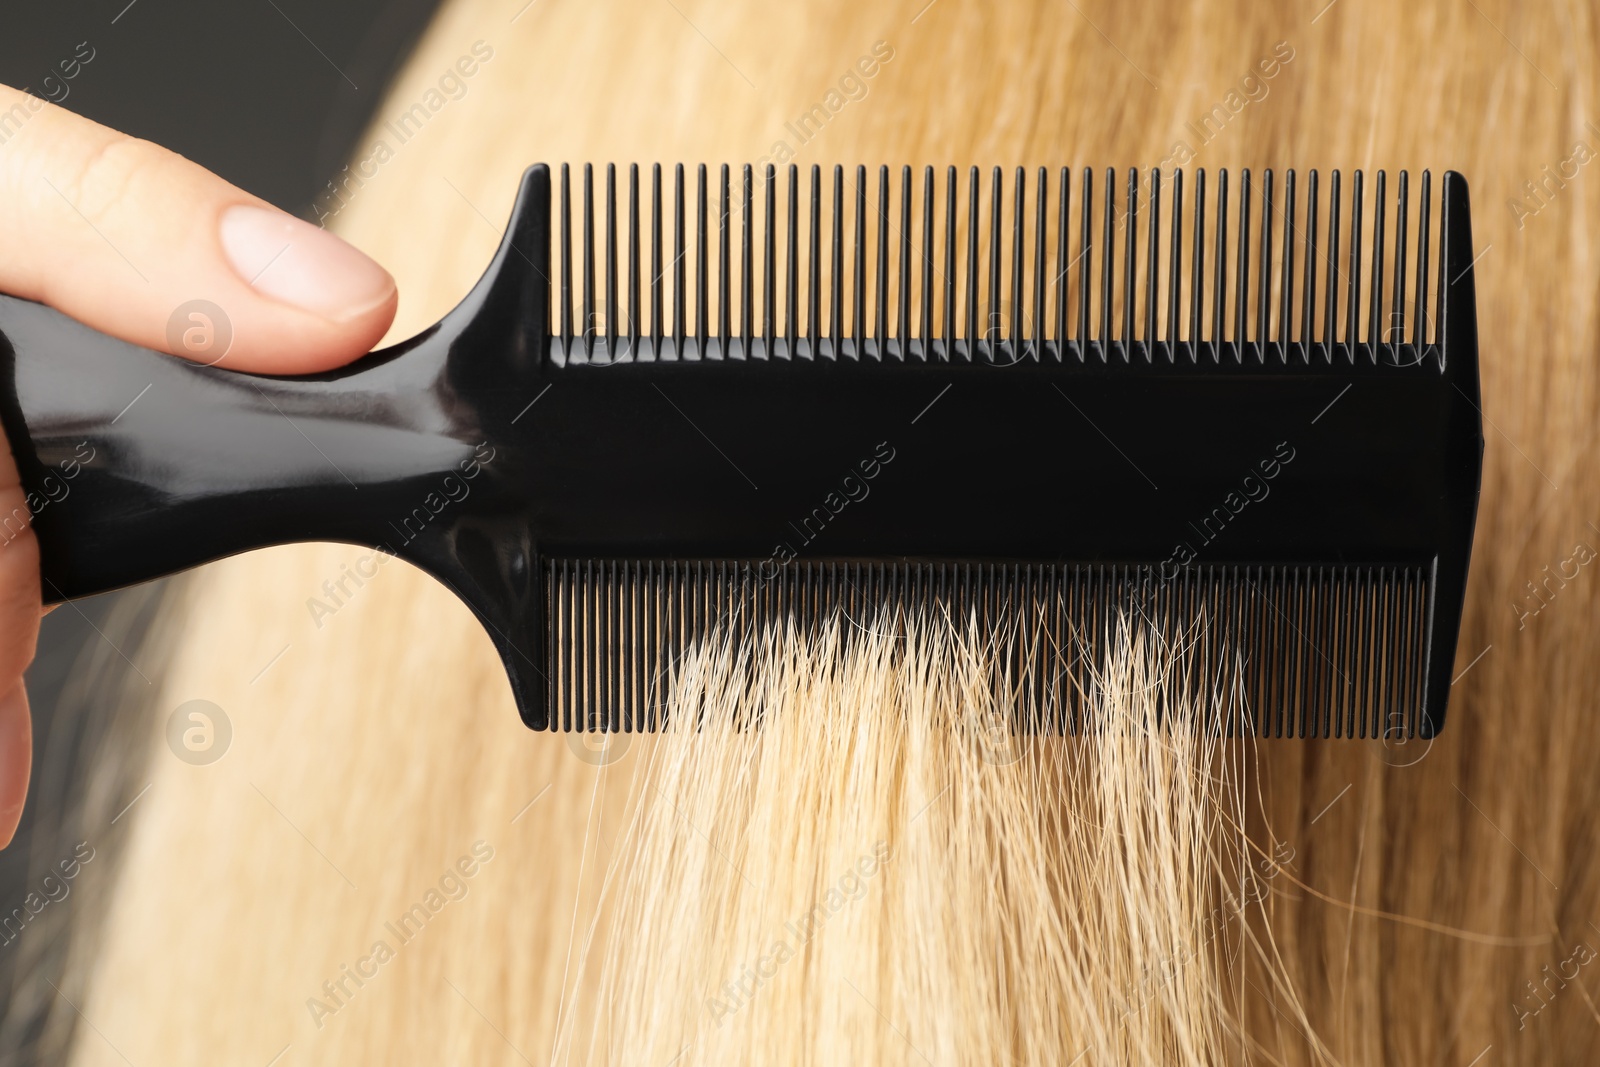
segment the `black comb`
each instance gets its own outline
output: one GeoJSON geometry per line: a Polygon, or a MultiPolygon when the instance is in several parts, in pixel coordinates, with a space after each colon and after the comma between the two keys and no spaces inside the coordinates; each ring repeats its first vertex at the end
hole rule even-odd
{"type": "Polygon", "coordinates": [[[189,364],[111,340],[32,302],[0,299],[0,350],[10,371],[2,416],[35,511],[47,597],[76,598],[263,545],[318,539],[383,547],[435,574],[473,608],[500,650],[525,722],[535,728],[634,730],[657,726],[667,682],[686,649],[717,634],[749,648],[835,620],[849,633],[929,611],[985,642],[1021,718],[1048,729],[1081,727],[1120,620],[1145,620],[1170,637],[1197,633],[1195,677],[1232,687],[1245,711],[1220,729],[1274,736],[1432,737],[1444,723],[1473,531],[1482,455],[1468,187],[1459,174],[1367,183],[1362,175],[1038,170],[831,169],[559,171],[540,166],[528,169],[503,242],[485,277],[455,311],[419,336],[330,374],[273,379],[189,364]]]}

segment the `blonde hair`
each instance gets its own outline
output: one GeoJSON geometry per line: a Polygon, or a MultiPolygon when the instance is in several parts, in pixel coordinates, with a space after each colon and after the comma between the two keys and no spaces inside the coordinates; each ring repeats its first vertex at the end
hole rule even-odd
{"type": "MultiPolygon", "coordinates": [[[[403,296],[397,338],[433,322],[468,288],[496,245],[522,165],[540,160],[755,160],[787,141],[800,162],[1113,163],[1464,170],[1472,184],[1488,455],[1472,583],[1446,734],[1416,749],[1296,742],[1211,753],[1202,737],[1142,734],[1139,684],[1106,706],[1128,729],[1082,740],[1043,740],[1016,764],[972,763],[951,723],[973,649],[931,631],[896,645],[799,644],[746,679],[769,699],[762,729],[636,739],[618,762],[521,729],[489,642],[463,607],[429,579],[392,562],[314,621],[303,605],[365,551],[336,545],[278,549],[213,565],[190,581],[152,723],[150,787],[114,827],[127,849],[101,940],[88,931],[49,1011],[76,1019],[73,1062],[563,1060],[822,1061],[842,1050],[905,1063],[1001,1055],[1030,1062],[1584,1062],[1594,1057],[1600,1017],[1580,973],[1599,941],[1600,869],[1590,862],[1587,814],[1600,804],[1600,738],[1582,724],[1597,655],[1595,576],[1558,567],[1595,536],[1596,475],[1584,462],[1597,420],[1596,261],[1585,242],[1599,194],[1588,173],[1597,43],[1594,11],[1562,1],[1548,24],[1493,6],[1321,4],[1292,12],[1222,2],[1144,9],[822,1],[772,8],[458,0],[444,8],[368,135],[373,146],[453,69],[462,86],[347,190],[330,222],[397,273],[403,296]],[[762,958],[769,924],[804,915],[866,855],[876,878],[741,1009],[718,1017],[699,999],[762,958]],[[222,761],[198,768],[170,757],[161,732],[170,709],[199,697],[226,710],[234,741],[222,761]],[[786,131],[882,40],[892,53],[804,143],[786,131]],[[481,40],[493,53],[467,78],[456,64],[481,40]]],[[[739,668],[711,648],[677,699],[716,702],[739,668]]],[[[1106,678],[1158,678],[1167,648],[1133,634],[1106,678]]]]}
{"type": "Polygon", "coordinates": [[[1173,691],[1171,654],[1149,647],[1131,626],[1094,681],[1100,720],[1080,741],[990,731],[1013,715],[978,634],[914,621],[902,631],[886,616],[856,635],[849,620],[754,651],[731,642],[702,651],[679,671],[669,702],[673,717],[637,774],[641,797],[609,863],[598,989],[564,1013],[555,1059],[580,1062],[829,1063],[864,1057],[872,1062],[1060,1062],[1065,1052],[1096,1062],[1209,1062],[1233,1037],[1216,938],[1230,936],[1244,901],[1217,897],[1216,885],[1260,888],[1242,854],[1223,848],[1221,780],[1213,778],[1215,734],[1192,727],[1221,709],[1189,706],[1163,709],[1189,728],[1155,726],[1158,696],[1173,691]]]}

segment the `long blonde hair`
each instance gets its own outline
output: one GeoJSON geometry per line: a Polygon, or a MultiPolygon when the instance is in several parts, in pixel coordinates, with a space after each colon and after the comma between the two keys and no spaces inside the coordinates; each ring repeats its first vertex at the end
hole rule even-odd
{"type": "MultiPolygon", "coordinates": [[[[908,1063],[1003,1057],[1028,1062],[1589,1063],[1600,1048],[1600,1017],[1582,973],[1599,943],[1600,868],[1589,862],[1588,814],[1600,801],[1600,739],[1582,723],[1597,656],[1595,576],[1561,566],[1600,537],[1591,450],[1597,419],[1596,260],[1579,234],[1592,230],[1596,15],[1571,1],[1529,13],[1500,5],[1312,3],[1289,10],[1220,2],[1168,6],[819,2],[770,8],[561,0],[454,0],[439,15],[336,191],[318,204],[326,221],[395,271],[402,292],[397,338],[433,322],[468,289],[498,242],[520,169],[531,160],[756,161],[786,146],[799,162],[1055,163],[1462,170],[1473,185],[1487,457],[1474,567],[1447,732],[1420,747],[1294,742],[1213,751],[1204,739],[1141,730],[1142,698],[1173,649],[1134,632],[1106,671],[1108,708],[1126,727],[1092,739],[1041,742],[1013,763],[973,760],[959,725],[961,677],[984,666],[958,632],[849,646],[800,642],[746,679],[771,705],[759,737],[716,727],[598,750],[522,730],[489,642],[459,602],[398,562],[344,587],[331,614],[306,608],[368,553],[345,545],[281,548],[211,566],[188,583],[148,734],[153,769],[126,815],[97,831],[125,843],[120,871],[86,865],[84,879],[118,877],[101,936],[80,923],[71,968],[48,1011],[74,1021],[73,1062],[535,1061],[829,1062],[843,1052],[908,1063]],[[167,751],[167,716],[195,698],[223,709],[233,734],[222,760],[196,767],[167,751]],[[832,93],[840,105],[802,140],[789,126],[832,93]]],[[[707,649],[677,699],[718,704],[743,668],[707,649]]]]}

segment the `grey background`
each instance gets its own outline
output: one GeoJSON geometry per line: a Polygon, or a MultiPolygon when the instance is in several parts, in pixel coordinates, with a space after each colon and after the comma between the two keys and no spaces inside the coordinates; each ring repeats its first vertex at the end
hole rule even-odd
{"type": "MultiPolygon", "coordinates": [[[[311,219],[313,200],[341,165],[436,6],[438,0],[228,0],[100,0],[37,5],[0,14],[0,83],[46,95],[43,79],[86,41],[96,55],[68,85],[64,107],[112,127],[166,146],[286,210],[311,219]]],[[[161,635],[151,632],[169,588],[157,585],[63,605],[44,620],[37,660],[26,676],[34,715],[34,770],[26,812],[14,843],[0,855],[0,914],[8,913],[91,826],[125,803],[141,778],[129,768],[91,780],[97,754],[128,729],[146,675],[159,666],[161,635]]],[[[81,893],[46,911],[0,954],[0,1064],[55,1062],[74,1025],[52,983],[63,982],[69,908],[89,906],[81,893]]]]}

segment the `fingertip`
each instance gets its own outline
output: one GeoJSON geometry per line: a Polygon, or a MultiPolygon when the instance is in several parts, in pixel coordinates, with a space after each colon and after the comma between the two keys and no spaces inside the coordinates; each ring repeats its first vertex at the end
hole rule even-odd
{"type": "Polygon", "coordinates": [[[191,299],[178,304],[170,314],[163,347],[167,352],[204,365],[257,374],[292,375],[319,373],[339,368],[367,354],[381,340],[394,320],[399,296],[393,291],[384,299],[340,323],[321,318],[245,292],[232,292],[221,300],[191,299]]]}
{"type": "Polygon", "coordinates": [[[316,373],[345,365],[372,350],[393,323],[398,304],[397,285],[389,272],[354,246],[327,231],[269,206],[238,202],[219,212],[218,235],[220,268],[233,276],[214,288],[233,292],[230,309],[196,300],[201,316],[187,320],[181,305],[167,339],[175,354],[240,370],[276,374],[316,373]]]}
{"type": "Polygon", "coordinates": [[[20,678],[34,657],[43,613],[42,608],[39,546],[31,525],[31,512],[10,458],[9,449],[0,448],[0,521],[0,562],[0,679],[20,678]]]}
{"type": "MultiPolygon", "coordinates": [[[[382,340],[395,316],[398,300],[394,277],[359,249],[318,226],[280,210],[164,148],[117,133],[59,108],[41,108],[0,154],[0,292],[43,302],[113,337],[203,363],[269,375],[325,372],[357,359],[382,340]]],[[[12,101],[33,98],[0,87],[0,113],[12,101]]]]}
{"type": "Polygon", "coordinates": [[[28,790],[31,771],[32,743],[31,716],[25,685],[19,678],[0,699],[0,849],[10,846],[20,822],[28,790]]]}
{"type": "Polygon", "coordinates": [[[223,209],[218,223],[219,239],[226,260],[248,286],[265,299],[275,301],[341,325],[363,322],[386,306],[392,306],[396,291],[394,279],[383,267],[349,243],[324,229],[270,207],[240,202],[223,209]]]}

